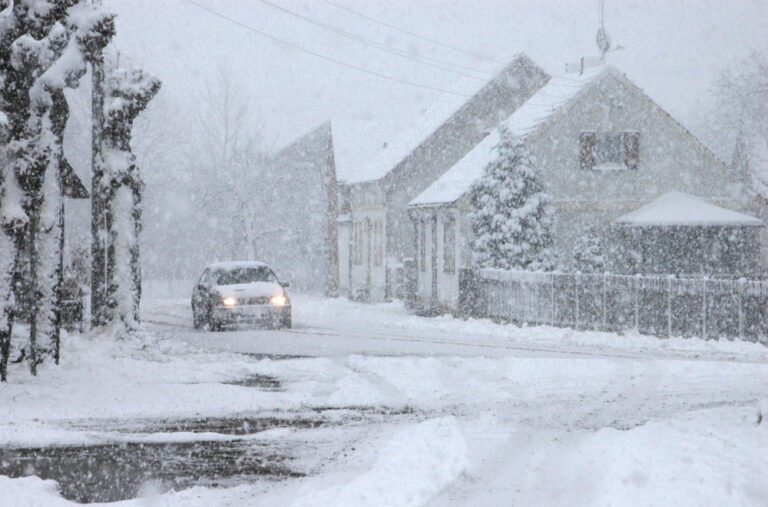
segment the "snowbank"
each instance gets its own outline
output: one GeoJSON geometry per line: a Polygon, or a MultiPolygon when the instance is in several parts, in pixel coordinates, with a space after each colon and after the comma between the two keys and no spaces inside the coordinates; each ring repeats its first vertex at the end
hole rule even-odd
{"type": "Polygon", "coordinates": [[[372,467],[347,483],[315,491],[306,491],[294,502],[294,506],[335,506],[339,507],[374,506],[412,506],[423,505],[461,473],[466,465],[466,445],[454,416],[429,421],[404,429],[381,448],[372,467]]]}

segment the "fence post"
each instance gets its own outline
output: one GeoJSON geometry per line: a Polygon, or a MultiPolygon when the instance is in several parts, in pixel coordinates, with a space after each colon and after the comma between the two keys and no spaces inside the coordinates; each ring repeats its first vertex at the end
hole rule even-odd
{"type": "Polygon", "coordinates": [[[640,274],[636,274],[634,278],[635,281],[634,286],[634,297],[635,315],[634,324],[635,332],[639,332],[639,292],[640,274]]]}
{"type": "Polygon", "coordinates": [[[702,280],[702,339],[706,339],[707,331],[706,327],[707,315],[707,285],[708,278],[706,275],[702,280]]]}
{"type": "Polygon", "coordinates": [[[579,295],[580,281],[580,273],[576,271],[575,276],[575,301],[576,305],[575,310],[575,330],[578,331],[579,329],[579,303],[580,299],[579,295]]]}
{"type": "MultiPolygon", "coordinates": [[[[501,277],[499,272],[497,272],[496,281],[497,294],[496,309],[496,313],[497,313],[496,317],[499,318],[499,314],[503,313],[502,298],[503,300],[502,292],[502,288],[501,277]]],[[[500,317],[503,318],[505,317],[500,317]]]]}
{"type": "Polygon", "coordinates": [[[743,277],[739,279],[738,292],[738,329],[739,339],[742,340],[744,339],[744,334],[743,311],[743,302],[744,284],[745,280],[743,277]]]}
{"type": "Polygon", "coordinates": [[[667,280],[667,288],[666,286],[667,292],[667,335],[669,339],[671,336],[671,323],[672,317],[671,308],[672,286],[672,275],[668,275],[667,280]]]}
{"type": "Polygon", "coordinates": [[[551,321],[550,323],[553,327],[555,324],[555,275],[550,273],[550,277],[552,281],[551,290],[551,321]]]}
{"type": "Polygon", "coordinates": [[[607,281],[608,273],[604,271],[603,276],[602,299],[602,330],[607,332],[607,281]]]}

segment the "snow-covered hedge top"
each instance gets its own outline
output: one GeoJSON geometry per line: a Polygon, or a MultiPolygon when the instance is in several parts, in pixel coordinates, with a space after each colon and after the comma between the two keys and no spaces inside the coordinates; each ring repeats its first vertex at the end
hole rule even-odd
{"type": "Polygon", "coordinates": [[[580,76],[573,75],[554,77],[483,140],[461,159],[441,177],[410,202],[410,206],[420,206],[452,203],[468,192],[474,182],[482,176],[485,166],[493,160],[496,155],[493,148],[499,143],[501,129],[506,128],[511,135],[524,138],[536,130],[560,108],[572,100],[591,84],[597,82],[597,78],[609,72],[619,72],[610,66],[591,69],[580,76]]]}
{"type": "Polygon", "coordinates": [[[713,205],[698,197],[681,192],[670,192],[657,198],[641,208],[626,214],[616,219],[616,223],[629,226],[651,226],[655,225],[668,226],[760,226],[764,223],[757,218],[713,205]]]}

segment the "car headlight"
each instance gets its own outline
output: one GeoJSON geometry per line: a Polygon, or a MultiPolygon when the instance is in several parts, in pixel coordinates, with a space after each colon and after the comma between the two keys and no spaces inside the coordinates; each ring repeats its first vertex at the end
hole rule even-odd
{"type": "Polygon", "coordinates": [[[228,306],[233,306],[237,304],[237,299],[234,297],[229,296],[231,297],[224,297],[222,301],[223,305],[228,306]]]}
{"type": "Polygon", "coordinates": [[[274,305],[281,306],[285,305],[287,303],[287,299],[285,295],[279,294],[281,295],[277,295],[273,296],[270,300],[270,303],[274,305]]]}

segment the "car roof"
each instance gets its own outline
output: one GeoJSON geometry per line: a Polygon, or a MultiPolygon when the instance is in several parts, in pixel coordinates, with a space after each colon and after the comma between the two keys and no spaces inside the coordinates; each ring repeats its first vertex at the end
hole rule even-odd
{"type": "Polygon", "coordinates": [[[225,262],[217,262],[211,264],[207,267],[213,270],[230,270],[238,268],[261,267],[269,267],[266,263],[259,261],[227,261],[225,262]]]}

